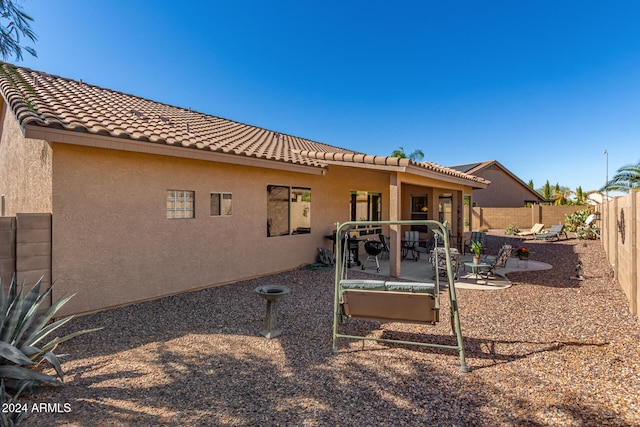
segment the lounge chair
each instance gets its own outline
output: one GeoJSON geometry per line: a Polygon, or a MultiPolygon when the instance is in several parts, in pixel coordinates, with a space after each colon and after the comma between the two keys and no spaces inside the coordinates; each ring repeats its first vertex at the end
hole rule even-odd
{"type": "Polygon", "coordinates": [[[536,234],[541,232],[544,228],[544,224],[537,223],[533,225],[533,227],[529,230],[516,233],[517,236],[532,236],[536,234]]]}
{"type": "Polygon", "coordinates": [[[564,234],[566,240],[569,237],[564,229],[564,224],[554,224],[547,232],[537,233],[534,235],[535,239],[543,240],[547,241],[553,239],[560,240],[560,235],[564,234]]]}

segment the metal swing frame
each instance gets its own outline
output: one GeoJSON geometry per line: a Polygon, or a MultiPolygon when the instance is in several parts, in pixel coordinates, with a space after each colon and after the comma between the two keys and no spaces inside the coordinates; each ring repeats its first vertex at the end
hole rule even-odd
{"type": "MultiPolygon", "coordinates": [[[[397,221],[353,221],[342,223],[336,223],[336,256],[333,329],[333,353],[338,354],[338,339],[343,338],[349,339],[366,340],[457,350],[460,358],[460,367],[463,373],[469,372],[466,362],[453,274],[451,265],[450,244],[448,237],[447,222],[443,223],[433,220],[399,220],[397,221]],[[343,308],[342,280],[348,280],[345,253],[345,239],[350,229],[359,226],[368,226],[379,227],[384,225],[395,226],[412,225],[421,225],[426,226],[436,234],[444,243],[448,285],[448,292],[450,303],[450,315],[452,334],[456,336],[457,345],[450,345],[409,341],[342,334],[338,332],[338,327],[345,315],[343,308]]],[[[404,318],[392,317],[381,312],[372,317],[370,314],[359,318],[356,313],[348,318],[377,320],[390,322],[413,323],[431,323],[438,320],[440,291],[439,276],[436,271],[435,287],[433,294],[422,294],[433,300],[431,310],[435,310],[435,320],[426,321],[423,317],[419,318],[408,315],[404,318]]],[[[379,301],[374,307],[384,307],[387,298],[391,298],[409,301],[409,298],[420,298],[420,294],[409,292],[389,292],[369,290],[357,290],[360,295],[370,297],[379,301]]]]}

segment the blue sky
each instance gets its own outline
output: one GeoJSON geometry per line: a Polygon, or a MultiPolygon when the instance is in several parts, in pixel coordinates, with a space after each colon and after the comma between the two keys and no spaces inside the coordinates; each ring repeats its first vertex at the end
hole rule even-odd
{"type": "Polygon", "coordinates": [[[387,155],[402,145],[407,153],[420,148],[428,160],[444,166],[495,159],[526,182],[532,179],[537,189],[546,182],[590,191],[605,183],[608,150],[609,178],[621,166],[640,161],[640,2],[550,1],[523,2],[503,1],[277,1],[119,1],[25,0],[22,8],[34,18],[37,58],[26,56],[20,65],[201,112],[371,154],[387,155]]]}

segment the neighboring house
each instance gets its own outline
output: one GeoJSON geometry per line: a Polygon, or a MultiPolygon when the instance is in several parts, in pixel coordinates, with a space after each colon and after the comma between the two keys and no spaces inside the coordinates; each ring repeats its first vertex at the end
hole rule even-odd
{"type": "Polygon", "coordinates": [[[537,192],[497,161],[496,160],[452,166],[449,167],[464,173],[483,178],[491,182],[486,188],[478,188],[473,190],[472,197],[474,206],[487,207],[522,207],[528,204],[539,204],[546,200],[537,192]]]}
{"type": "MultiPolygon", "coordinates": [[[[54,299],[63,294],[78,293],[65,307],[63,314],[88,312],[292,269],[315,261],[318,247],[331,247],[330,237],[337,223],[353,219],[390,220],[417,218],[448,219],[453,236],[462,231],[463,200],[475,189],[487,188],[487,180],[435,164],[361,153],[153,101],[29,69],[0,63],[0,90],[2,94],[2,118],[0,134],[0,191],[5,216],[42,212],[52,214],[51,277],[56,283],[54,299]]],[[[386,227],[393,248],[400,245],[402,228],[386,227]]],[[[400,273],[400,257],[398,253],[391,258],[392,274],[400,273]]]]}

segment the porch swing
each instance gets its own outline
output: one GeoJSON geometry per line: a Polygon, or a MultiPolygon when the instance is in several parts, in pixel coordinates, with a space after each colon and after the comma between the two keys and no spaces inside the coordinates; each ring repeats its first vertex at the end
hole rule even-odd
{"type": "MultiPolygon", "coordinates": [[[[457,350],[460,358],[460,367],[463,372],[469,372],[466,364],[457,302],[449,248],[448,230],[445,223],[432,220],[409,220],[407,221],[352,221],[341,224],[337,223],[336,242],[336,258],[333,331],[333,353],[337,354],[338,339],[342,338],[385,342],[457,350]],[[347,265],[348,247],[345,251],[345,241],[350,229],[357,226],[369,226],[380,227],[384,225],[418,225],[427,226],[433,233],[444,241],[450,308],[451,334],[456,336],[457,345],[450,345],[351,335],[339,333],[339,324],[348,319],[377,320],[375,321],[426,324],[432,324],[439,321],[440,301],[440,276],[436,270],[435,283],[398,282],[379,280],[369,280],[349,279],[347,265]]],[[[435,251],[434,256],[438,256],[439,251],[435,251]]]]}

